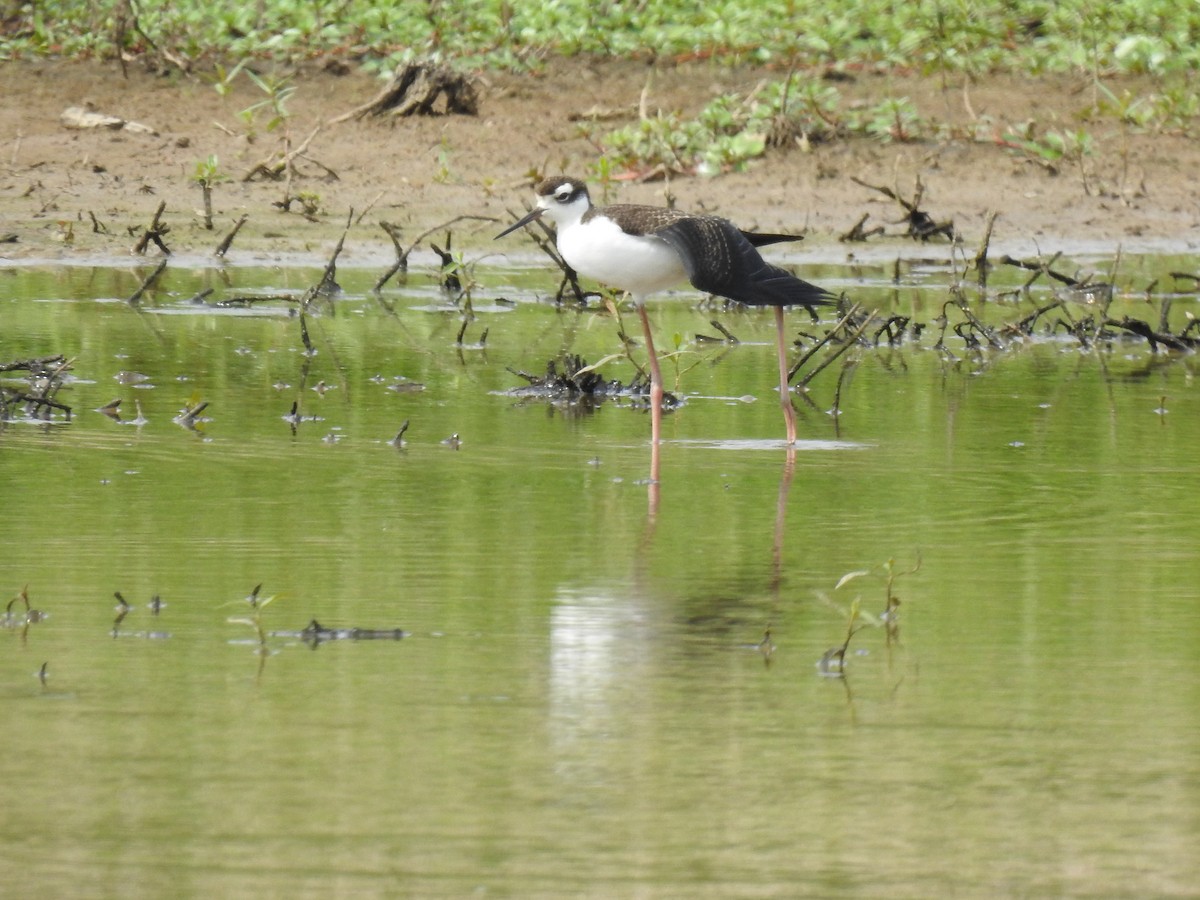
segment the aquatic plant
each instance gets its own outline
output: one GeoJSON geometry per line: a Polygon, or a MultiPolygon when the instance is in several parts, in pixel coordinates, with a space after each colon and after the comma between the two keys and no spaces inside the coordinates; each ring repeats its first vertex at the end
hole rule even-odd
{"type": "Polygon", "coordinates": [[[230,617],[226,620],[231,624],[245,625],[253,629],[258,641],[258,652],[264,656],[268,654],[267,635],[263,620],[263,610],[275,600],[278,595],[260,597],[262,582],[254,587],[249,595],[242,601],[248,604],[251,611],[250,616],[238,616],[230,617]]]}
{"type": "Polygon", "coordinates": [[[916,561],[910,569],[898,570],[894,558],[890,558],[882,564],[871,569],[851,571],[842,576],[834,587],[836,591],[857,580],[870,577],[882,578],[884,585],[884,607],[877,616],[862,610],[862,597],[856,596],[847,608],[839,606],[826,596],[818,595],[826,605],[840,612],[846,623],[846,631],[843,643],[827,649],[817,664],[818,671],[823,675],[837,677],[844,674],[846,656],[851,642],[855,635],[866,628],[884,628],[886,636],[886,643],[890,645],[899,639],[899,609],[901,601],[895,590],[896,579],[914,574],[921,570],[922,560],[918,552],[916,561]]]}

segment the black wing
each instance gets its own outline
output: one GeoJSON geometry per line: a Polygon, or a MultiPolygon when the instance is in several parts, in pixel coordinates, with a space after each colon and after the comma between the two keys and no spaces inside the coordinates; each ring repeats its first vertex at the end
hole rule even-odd
{"type": "MultiPolygon", "coordinates": [[[[707,216],[680,218],[654,233],[680,253],[690,283],[699,290],[719,295],[745,304],[781,306],[802,305],[810,307],[831,302],[834,298],[828,291],[800,279],[781,268],[765,262],[749,237],[727,220],[707,216]]],[[[768,235],[762,243],[772,243],[784,236],[768,235]]]]}
{"type": "Polygon", "coordinates": [[[805,239],[803,235],[797,235],[774,233],[753,232],[741,231],[743,235],[753,246],[758,247],[781,242],[793,242],[805,239]]]}
{"type": "MultiPolygon", "coordinates": [[[[603,215],[615,220],[626,233],[637,235],[649,235],[658,234],[664,229],[685,219],[713,220],[719,222],[727,221],[717,217],[699,216],[671,208],[626,204],[616,204],[601,208],[593,208],[584,215],[584,222],[597,215],[603,215]]],[[[738,231],[755,247],[782,242],[791,242],[803,240],[803,235],[738,231]]]]}

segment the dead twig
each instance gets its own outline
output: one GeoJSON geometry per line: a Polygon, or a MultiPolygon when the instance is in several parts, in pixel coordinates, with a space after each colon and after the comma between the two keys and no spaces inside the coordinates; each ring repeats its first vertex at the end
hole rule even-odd
{"type": "MultiPolygon", "coordinates": [[[[807,387],[813,378],[853,346],[879,315],[878,311],[873,310],[863,319],[854,332],[848,335],[845,341],[825,358],[799,381],[798,387],[807,387]]],[[[859,308],[857,304],[839,323],[838,328],[851,319],[851,314],[859,308]]]]}
{"type": "Polygon", "coordinates": [[[1145,322],[1126,316],[1119,321],[1105,318],[1103,325],[1119,328],[1145,338],[1149,342],[1151,351],[1157,353],[1160,344],[1172,350],[1183,352],[1191,352],[1196,346],[1195,339],[1180,338],[1162,331],[1155,331],[1145,322]]]}
{"type": "Polygon", "coordinates": [[[926,242],[939,234],[954,242],[957,236],[952,220],[938,223],[930,215],[919,208],[923,194],[924,186],[919,176],[917,177],[914,198],[910,201],[900,195],[899,190],[880,185],[874,185],[851,175],[851,180],[860,185],[880,193],[897,202],[905,210],[905,217],[902,221],[906,222],[908,226],[907,236],[926,242]]]}
{"type": "Polygon", "coordinates": [[[421,233],[406,250],[401,243],[399,226],[389,223],[381,222],[380,226],[391,238],[397,253],[397,260],[389,270],[378,279],[373,289],[376,293],[398,272],[407,272],[409,255],[429,236],[458,222],[468,220],[475,220],[487,222],[496,222],[494,217],[464,214],[433,227],[421,233]]]}
{"type": "Polygon", "coordinates": [[[154,243],[165,255],[170,255],[171,251],[162,239],[170,230],[170,226],[160,221],[165,210],[166,200],[160,202],[151,222],[133,248],[133,252],[140,255],[144,255],[149,244],[154,243]]]}
{"type": "Polygon", "coordinates": [[[70,370],[73,361],[61,355],[25,359],[7,363],[0,363],[0,372],[24,371],[28,373],[26,390],[18,390],[0,385],[0,423],[14,418],[19,408],[24,406],[24,415],[32,419],[50,420],[52,410],[63,412],[67,422],[71,419],[72,407],[53,399],[63,385],[63,375],[70,370]]]}
{"type": "Polygon", "coordinates": [[[1023,289],[1028,289],[1037,278],[1044,275],[1071,287],[1080,287],[1081,282],[1070,276],[1057,272],[1051,268],[1062,255],[1060,250],[1048,262],[1040,259],[1034,260],[1020,260],[1004,254],[999,263],[1024,269],[1036,273],[1023,285],[1023,289]]]}
{"type": "Polygon", "coordinates": [[[155,282],[167,266],[167,259],[163,258],[151,274],[145,278],[139,288],[126,300],[130,305],[135,306],[139,303],[143,295],[155,282]]]}
{"type": "Polygon", "coordinates": [[[236,236],[248,219],[248,214],[242,214],[218,245],[213,254],[218,257],[224,257],[230,248],[236,236]]]}
{"type": "Polygon", "coordinates": [[[839,242],[865,242],[869,237],[884,234],[885,230],[884,225],[876,226],[868,230],[864,228],[866,222],[869,217],[870,213],[864,213],[854,225],[846,232],[839,237],[839,242]]]}
{"type": "Polygon", "coordinates": [[[978,274],[978,283],[981,290],[986,289],[987,280],[991,265],[988,259],[988,251],[995,222],[999,214],[998,211],[993,210],[988,213],[984,234],[979,248],[973,261],[973,265],[978,274]]]}
{"type": "MultiPolygon", "coordinates": [[[[311,304],[319,298],[330,299],[340,291],[340,287],[336,281],[337,260],[342,250],[350,226],[348,221],[346,226],[335,247],[324,269],[320,280],[306,291],[300,300],[301,316],[308,311],[311,304]]],[[[306,348],[311,349],[310,345],[306,342],[306,348]]]]}
{"type": "Polygon", "coordinates": [[[725,326],[719,320],[713,319],[709,323],[724,336],[724,340],[719,339],[700,334],[696,334],[695,338],[697,342],[736,344],[740,343],[739,339],[725,326]]]}
{"type": "MultiPolygon", "coordinates": [[[[294,160],[304,155],[312,141],[323,128],[325,123],[318,123],[301,144],[294,148],[290,148],[290,142],[286,143],[284,153],[280,155],[273,154],[261,160],[253,165],[242,178],[243,182],[251,181],[257,177],[263,177],[269,180],[277,181],[287,175],[289,179],[294,170],[294,160]]],[[[317,163],[329,173],[334,174],[329,168],[317,163]]],[[[312,161],[309,157],[303,157],[312,161]]]]}

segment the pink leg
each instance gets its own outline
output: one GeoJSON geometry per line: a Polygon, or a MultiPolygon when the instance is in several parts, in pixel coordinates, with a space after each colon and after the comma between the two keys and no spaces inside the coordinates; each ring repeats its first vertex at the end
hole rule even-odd
{"type": "Polygon", "coordinates": [[[791,398],[791,393],[788,376],[787,347],[784,318],[784,310],[782,306],[774,307],[777,330],[777,343],[780,383],[780,400],[784,415],[786,427],[786,439],[789,446],[795,444],[797,435],[796,417],[791,398]]]}
{"type": "Polygon", "coordinates": [[[638,310],[643,330],[651,376],[652,449],[650,475],[650,500],[651,516],[657,511],[658,501],[658,486],[660,478],[660,452],[662,408],[664,390],[659,366],[648,319],[644,306],[639,305],[638,310]]]}
{"type": "Polygon", "coordinates": [[[644,306],[639,306],[638,310],[643,328],[651,376],[651,385],[650,392],[652,411],[652,442],[656,447],[661,441],[661,431],[662,409],[664,391],[661,373],[654,345],[650,326],[644,306]]]}

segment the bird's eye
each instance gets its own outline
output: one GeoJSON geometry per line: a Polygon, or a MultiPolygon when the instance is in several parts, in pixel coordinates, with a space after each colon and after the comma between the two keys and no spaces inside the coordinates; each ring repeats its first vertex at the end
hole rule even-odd
{"type": "Polygon", "coordinates": [[[555,190],[555,199],[560,202],[564,203],[568,201],[573,193],[572,188],[568,185],[564,185],[555,190]]]}

